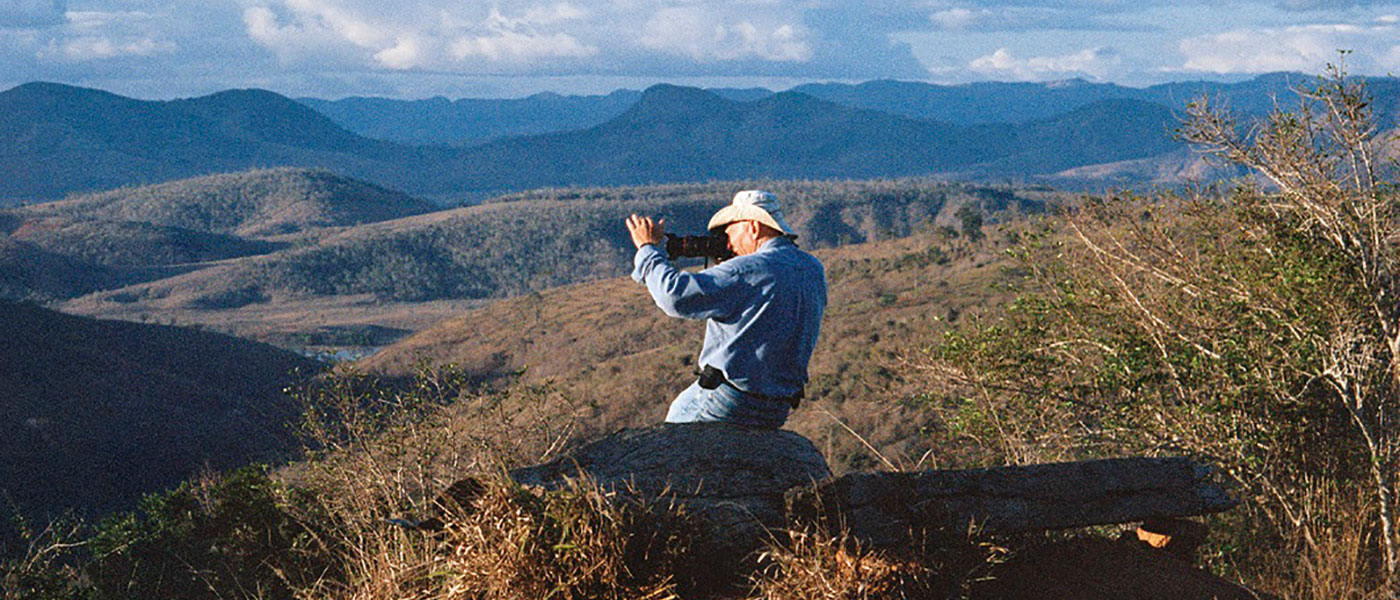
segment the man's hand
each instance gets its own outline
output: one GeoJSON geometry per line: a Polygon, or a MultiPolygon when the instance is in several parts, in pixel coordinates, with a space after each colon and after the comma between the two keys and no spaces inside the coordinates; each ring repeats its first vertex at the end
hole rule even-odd
{"type": "Polygon", "coordinates": [[[626,225],[635,246],[639,248],[647,244],[661,245],[664,238],[664,228],[665,218],[655,222],[649,217],[633,214],[626,219],[626,225]]]}

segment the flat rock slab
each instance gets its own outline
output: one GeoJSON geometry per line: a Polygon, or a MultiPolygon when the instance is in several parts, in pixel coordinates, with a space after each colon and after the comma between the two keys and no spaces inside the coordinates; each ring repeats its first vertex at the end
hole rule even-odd
{"type": "Polygon", "coordinates": [[[1154,458],[1136,457],[1010,467],[904,473],[855,473],[824,482],[815,488],[794,490],[790,495],[791,508],[800,515],[820,518],[834,528],[845,528],[868,544],[886,547],[906,545],[926,530],[966,531],[971,527],[983,533],[999,534],[1140,521],[1151,518],[1193,516],[1225,511],[1236,504],[1224,490],[1211,481],[1210,470],[1187,458],[1154,458]]]}
{"type": "Polygon", "coordinates": [[[710,529],[722,551],[735,551],[741,556],[761,546],[768,536],[765,528],[786,527],[785,493],[797,487],[811,487],[832,475],[823,456],[809,440],[791,431],[753,429],[718,423],[695,423],[687,424],[666,424],[619,431],[543,464],[511,470],[510,478],[523,485],[551,490],[566,486],[569,479],[587,475],[606,489],[645,497],[665,494],[675,498],[712,525],[710,529]]]}

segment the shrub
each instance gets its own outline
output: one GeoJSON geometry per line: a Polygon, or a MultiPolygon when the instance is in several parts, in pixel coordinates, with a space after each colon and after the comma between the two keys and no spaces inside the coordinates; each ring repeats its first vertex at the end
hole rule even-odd
{"type": "Polygon", "coordinates": [[[304,494],[272,481],[263,467],[247,467],[225,475],[206,475],[166,493],[146,496],[137,511],[111,518],[101,524],[90,542],[93,558],[87,572],[99,598],[186,598],[295,598],[297,590],[338,574],[320,533],[312,525],[315,521],[293,518],[289,506],[311,506],[304,494]]]}
{"type": "Polygon", "coordinates": [[[75,585],[76,575],[73,564],[75,552],[84,544],[80,538],[80,524],[65,518],[54,520],[39,530],[28,520],[17,514],[6,523],[0,524],[0,600],[77,600],[88,596],[87,591],[75,585]]]}
{"type": "Polygon", "coordinates": [[[1274,186],[1243,185],[1227,196],[1141,198],[1129,196],[1087,201],[1023,236],[1018,253],[1026,268],[1025,292],[1001,319],[974,322],[931,351],[927,364],[943,388],[929,396],[951,410],[951,429],[976,440],[992,440],[988,458],[1015,462],[1128,452],[1192,454],[1220,465],[1247,501],[1247,515],[1263,519],[1264,530],[1245,537],[1222,563],[1273,563],[1303,579],[1300,569],[1348,571],[1356,594],[1392,592],[1400,582],[1400,539],[1396,527],[1396,474],[1400,469],[1400,395],[1400,248],[1393,233],[1400,224],[1400,196],[1382,180],[1365,95],[1337,69],[1308,93],[1299,112],[1276,114],[1245,138],[1229,120],[1201,104],[1193,105],[1183,136],[1263,174],[1274,186]],[[1330,514],[1317,509],[1338,490],[1366,491],[1369,507],[1330,514]],[[1354,560],[1329,563],[1340,534],[1354,536],[1358,525],[1367,548],[1354,560]],[[1338,523],[1349,516],[1369,523],[1338,523]]]}

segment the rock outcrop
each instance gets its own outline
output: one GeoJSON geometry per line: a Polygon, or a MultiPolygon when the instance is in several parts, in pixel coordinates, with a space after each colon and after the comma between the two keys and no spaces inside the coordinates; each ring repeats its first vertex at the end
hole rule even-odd
{"type": "Polygon", "coordinates": [[[804,517],[819,517],[834,530],[846,530],[869,545],[880,547],[902,547],[914,542],[921,532],[976,530],[984,534],[1003,534],[1141,521],[1152,518],[1194,516],[1225,511],[1237,504],[1213,481],[1210,470],[1187,458],[1125,458],[960,470],[936,470],[902,473],[851,473],[810,488],[794,489],[788,502],[795,513],[804,517]]]}
{"type": "MultiPolygon", "coordinates": [[[[542,492],[566,488],[574,480],[586,478],[607,492],[646,499],[669,498],[702,520],[705,532],[701,554],[739,570],[752,565],[753,552],[800,521],[827,526],[833,534],[849,534],[869,547],[900,550],[919,547],[948,533],[956,538],[972,529],[989,535],[1208,514],[1228,509],[1236,503],[1211,480],[1209,469],[1184,458],[1129,458],[969,470],[904,473],[853,473],[835,478],[815,445],[795,432],[753,429],[724,424],[662,424],[616,432],[564,454],[547,463],[509,471],[515,483],[542,492]]],[[[442,506],[469,507],[483,488],[474,480],[463,480],[444,492],[442,506]]],[[[441,525],[430,519],[414,526],[429,530],[441,525]]]]}
{"type": "Polygon", "coordinates": [[[768,537],[767,528],[781,529],[787,524],[784,495],[795,488],[810,487],[832,475],[824,458],[809,440],[791,431],[750,429],[726,424],[698,423],[690,424],[666,424],[619,431],[567,453],[548,463],[512,470],[509,476],[522,485],[550,490],[565,486],[569,478],[589,477],[606,489],[645,496],[669,495],[706,520],[717,555],[741,557],[760,547],[768,537]]]}

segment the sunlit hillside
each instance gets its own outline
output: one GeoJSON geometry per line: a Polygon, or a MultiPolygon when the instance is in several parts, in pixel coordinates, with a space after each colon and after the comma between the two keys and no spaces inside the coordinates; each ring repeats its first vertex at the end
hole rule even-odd
{"type": "MultiPolygon", "coordinates": [[[[790,427],[825,446],[829,460],[839,468],[875,467],[882,460],[855,436],[862,436],[890,461],[912,466],[928,448],[920,428],[936,426],[925,409],[900,407],[920,390],[904,358],[936,340],[949,324],[997,305],[1007,297],[995,285],[1012,280],[1003,251],[1006,240],[997,236],[977,242],[931,228],[903,239],[867,243],[816,251],[827,267],[831,301],[812,363],[808,399],[789,421],[790,427]]],[[[405,377],[426,366],[452,364],[475,376],[502,381],[519,372],[524,383],[551,383],[575,407],[580,439],[627,426],[638,426],[660,421],[671,398],[693,380],[703,324],[667,318],[655,307],[643,287],[625,277],[562,287],[496,302],[468,312],[400,342],[359,363],[369,373],[405,377]]],[[[937,452],[926,457],[933,465],[952,457],[937,452]]]]}
{"type": "MultiPolygon", "coordinates": [[[[295,346],[295,338],[373,326],[416,331],[466,305],[497,298],[538,293],[560,285],[621,276],[629,272],[632,249],[621,221],[632,212],[666,217],[672,232],[701,235],[709,216],[739,189],[764,187],[784,198],[788,218],[807,248],[826,248],[872,240],[891,239],[938,227],[960,227],[962,217],[988,212],[1033,213],[1058,194],[1042,189],[988,187],[909,179],[862,181],[752,181],[615,188],[550,189],[501,197],[490,203],[350,227],[313,231],[296,243],[271,253],[207,263],[178,273],[65,301],[63,310],[87,315],[134,320],[152,318],[202,324],[256,339],[295,346]]],[[[378,335],[370,345],[387,343],[378,335]]]]}

